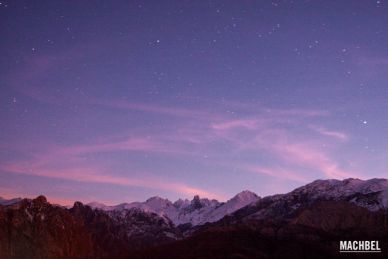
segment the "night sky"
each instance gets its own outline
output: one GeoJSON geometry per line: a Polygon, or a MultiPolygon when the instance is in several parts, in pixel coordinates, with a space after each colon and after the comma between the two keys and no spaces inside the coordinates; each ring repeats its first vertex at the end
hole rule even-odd
{"type": "Polygon", "coordinates": [[[186,0],[164,1],[1,1],[0,8],[0,197],[33,197],[44,193],[52,203],[71,204],[75,199],[85,202],[98,201],[110,204],[144,200],[155,195],[171,199],[190,198],[196,195],[224,200],[245,189],[264,195],[286,192],[316,179],[356,177],[363,179],[388,176],[388,2],[360,0],[338,1],[256,1],[250,0],[190,1],[186,0]]]}

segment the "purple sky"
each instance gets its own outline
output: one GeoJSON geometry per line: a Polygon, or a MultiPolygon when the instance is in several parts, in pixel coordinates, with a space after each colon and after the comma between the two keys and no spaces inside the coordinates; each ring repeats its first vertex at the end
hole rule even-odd
{"type": "Polygon", "coordinates": [[[388,1],[336,1],[220,1],[17,1],[0,1],[1,38],[0,83],[0,195],[5,197],[45,195],[52,201],[67,205],[78,199],[84,202],[99,201],[111,204],[141,200],[157,195],[171,199],[190,198],[194,195],[225,200],[242,190],[248,189],[262,195],[285,192],[316,179],[356,177],[360,178],[387,177],[388,158],[388,1]]]}

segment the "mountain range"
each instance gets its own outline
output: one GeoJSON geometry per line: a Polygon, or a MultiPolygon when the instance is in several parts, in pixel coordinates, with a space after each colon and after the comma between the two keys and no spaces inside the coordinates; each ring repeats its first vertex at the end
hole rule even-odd
{"type": "Polygon", "coordinates": [[[184,224],[201,225],[207,222],[214,222],[219,220],[225,216],[243,207],[260,199],[255,193],[248,191],[243,191],[224,203],[216,200],[210,200],[206,198],[200,198],[197,194],[191,201],[187,199],[184,200],[180,199],[174,202],[158,197],[152,197],[143,202],[123,203],[116,206],[107,206],[101,203],[96,202],[88,203],[87,205],[93,208],[109,212],[114,211],[119,211],[137,208],[143,211],[155,213],[162,217],[165,217],[171,220],[176,226],[184,224]]]}
{"type": "MultiPolygon", "coordinates": [[[[221,202],[196,196],[191,200],[179,200],[174,202],[158,197],[153,197],[143,202],[124,203],[114,206],[109,206],[96,202],[85,204],[76,201],[71,209],[48,203],[44,195],[33,199],[0,199],[0,258],[332,258],[341,258],[338,248],[339,240],[379,240],[383,251],[373,257],[383,257],[388,248],[388,179],[346,179],[344,180],[318,180],[287,193],[261,197],[250,191],[243,191],[226,202],[221,202]]],[[[362,257],[367,259],[369,254],[362,257]]]]}

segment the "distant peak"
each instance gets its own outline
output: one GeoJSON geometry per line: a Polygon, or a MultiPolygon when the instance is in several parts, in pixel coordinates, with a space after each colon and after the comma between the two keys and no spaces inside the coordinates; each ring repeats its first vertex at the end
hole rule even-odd
{"type": "Polygon", "coordinates": [[[39,196],[33,200],[34,203],[41,204],[47,203],[47,198],[45,196],[41,195],[39,196]]]}
{"type": "Polygon", "coordinates": [[[345,180],[344,178],[343,183],[347,184],[350,183],[359,183],[364,182],[363,180],[356,178],[348,178],[346,179],[345,180]]]}
{"type": "Polygon", "coordinates": [[[248,190],[245,190],[235,195],[230,201],[250,201],[254,200],[259,199],[259,196],[255,193],[248,190]]]}
{"type": "Polygon", "coordinates": [[[187,206],[191,203],[190,202],[188,199],[179,199],[172,204],[177,208],[179,208],[187,206]]]}
{"type": "Polygon", "coordinates": [[[243,190],[245,191],[242,191],[234,196],[237,197],[242,197],[249,196],[258,197],[258,195],[257,194],[253,192],[248,190],[243,190]]]}
{"type": "Polygon", "coordinates": [[[167,199],[163,198],[159,196],[154,196],[149,198],[145,201],[147,202],[158,201],[170,201],[167,199]]]}
{"type": "Polygon", "coordinates": [[[79,201],[75,201],[73,207],[74,208],[80,208],[84,207],[83,203],[79,201]]]}
{"type": "Polygon", "coordinates": [[[192,201],[191,200],[191,205],[192,205],[194,209],[199,209],[203,207],[203,204],[202,206],[201,201],[198,195],[195,195],[192,201]]]}

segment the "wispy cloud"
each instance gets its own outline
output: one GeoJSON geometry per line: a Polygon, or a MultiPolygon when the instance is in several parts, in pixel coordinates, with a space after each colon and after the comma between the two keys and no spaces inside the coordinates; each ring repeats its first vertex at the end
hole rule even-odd
{"type": "Polygon", "coordinates": [[[224,120],[220,122],[213,123],[212,122],[211,127],[216,130],[230,130],[236,128],[240,128],[253,130],[258,129],[258,127],[264,125],[257,119],[231,119],[229,120],[224,120]]]}
{"type": "Polygon", "coordinates": [[[327,177],[332,178],[343,178],[352,177],[356,176],[356,173],[347,171],[340,168],[339,163],[329,157],[326,153],[319,149],[311,145],[305,144],[285,142],[287,143],[281,142],[269,147],[275,152],[277,156],[290,163],[296,164],[300,166],[308,166],[312,169],[318,170],[324,173],[327,177]]]}
{"type": "MultiPolygon", "coordinates": [[[[350,172],[342,168],[337,161],[329,156],[326,150],[322,146],[322,139],[316,137],[311,139],[303,140],[300,139],[300,132],[296,132],[291,129],[289,130],[285,127],[278,127],[278,123],[286,123],[276,116],[271,119],[259,120],[255,119],[245,120],[230,120],[212,125],[213,130],[220,131],[222,136],[235,144],[240,149],[258,153],[263,152],[270,152],[274,158],[270,159],[276,164],[281,163],[286,163],[290,169],[293,166],[304,168],[310,168],[310,170],[321,172],[327,177],[332,178],[341,178],[358,176],[357,172],[350,172]],[[249,138],[242,138],[238,131],[243,128],[247,131],[243,133],[249,138]]],[[[272,168],[268,167],[256,167],[255,171],[265,173],[269,175],[277,176],[282,175],[286,178],[297,180],[301,180],[304,178],[298,178],[298,174],[292,174],[273,166],[272,168]]],[[[322,127],[314,127],[313,129],[321,135],[344,141],[348,139],[348,135],[344,133],[328,130],[322,127]]],[[[297,111],[299,112],[291,112],[295,117],[289,116],[289,124],[296,125],[301,116],[326,116],[328,114],[319,112],[297,111]]],[[[297,128],[306,132],[305,138],[309,136],[308,131],[312,129],[306,126],[304,127],[297,128]]],[[[279,116],[283,116],[284,112],[278,112],[279,116]]]]}
{"type": "Polygon", "coordinates": [[[33,168],[29,167],[21,166],[17,164],[9,164],[2,167],[1,170],[13,173],[30,175],[49,178],[62,179],[81,182],[92,183],[110,184],[115,185],[133,187],[142,187],[157,190],[161,190],[171,192],[173,192],[187,196],[199,195],[203,197],[215,198],[218,199],[223,200],[227,197],[217,194],[195,187],[182,183],[171,181],[164,181],[155,177],[151,178],[141,178],[143,179],[118,176],[114,176],[110,174],[103,173],[98,169],[87,167],[82,168],[64,169],[33,168]]]}
{"type": "Polygon", "coordinates": [[[349,136],[346,134],[342,132],[330,130],[328,130],[322,127],[314,126],[310,126],[310,128],[319,133],[322,135],[330,137],[337,139],[337,140],[346,141],[349,139],[349,136]]]}
{"type": "Polygon", "coordinates": [[[263,174],[273,177],[279,178],[285,180],[290,180],[304,183],[308,182],[309,178],[309,177],[304,176],[299,173],[294,172],[289,169],[287,169],[276,167],[267,167],[263,166],[249,165],[250,166],[245,166],[244,169],[254,173],[263,174]]]}

